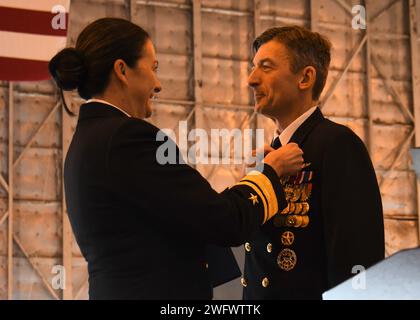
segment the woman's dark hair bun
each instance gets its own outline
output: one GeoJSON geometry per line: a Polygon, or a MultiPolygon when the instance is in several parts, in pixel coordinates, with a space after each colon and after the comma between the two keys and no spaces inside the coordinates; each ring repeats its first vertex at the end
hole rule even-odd
{"type": "Polygon", "coordinates": [[[52,76],[57,84],[57,86],[63,90],[73,90],[81,86],[83,82],[86,75],[86,71],[82,55],[74,48],[65,48],[56,54],[50,61],[48,67],[49,67],[49,71],[52,76]]]}
{"type": "Polygon", "coordinates": [[[57,53],[49,62],[49,71],[51,75],[60,89],[60,94],[62,97],[64,108],[68,111],[64,98],[63,90],[68,91],[76,89],[81,97],[86,100],[90,99],[98,95],[103,94],[109,83],[116,59],[123,59],[129,68],[134,68],[142,55],[145,44],[150,38],[146,31],[139,26],[127,20],[119,18],[111,18],[107,17],[96,20],[85,27],[78,36],[75,47],[70,48],[66,48],[57,53]]]}

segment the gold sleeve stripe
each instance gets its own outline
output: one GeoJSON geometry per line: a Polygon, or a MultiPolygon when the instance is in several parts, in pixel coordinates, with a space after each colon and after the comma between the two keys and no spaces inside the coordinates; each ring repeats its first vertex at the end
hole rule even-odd
{"type": "Polygon", "coordinates": [[[239,182],[246,182],[251,184],[260,191],[261,194],[264,199],[263,199],[264,201],[267,205],[267,211],[265,211],[264,219],[264,223],[268,220],[269,204],[268,200],[264,192],[260,187],[260,186],[255,183],[255,182],[248,180],[244,178],[239,182]]]}
{"type": "Polygon", "coordinates": [[[265,175],[258,171],[252,171],[240,181],[247,180],[251,181],[259,187],[267,198],[268,206],[268,213],[267,220],[271,218],[275,214],[278,212],[278,200],[272,185],[269,179],[265,175]]]}
{"type": "Polygon", "coordinates": [[[254,177],[257,178],[257,182],[259,186],[263,186],[262,187],[263,192],[267,194],[267,198],[269,202],[269,204],[273,203],[273,212],[274,210],[273,216],[278,210],[278,204],[277,197],[271,182],[266,175],[265,175],[258,171],[254,170],[249,173],[249,174],[244,178],[249,180],[250,177],[254,177]]]}
{"type": "Polygon", "coordinates": [[[264,217],[263,224],[266,222],[267,218],[268,211],[267,206],[267,202],[265,198],[261,192],[258,187],[256,187],[253,183],[246,181],[241,181],[234,185],[245,185],[253,189],[257,194],[261,200],[263,204],[264,210],[264,217]]]}

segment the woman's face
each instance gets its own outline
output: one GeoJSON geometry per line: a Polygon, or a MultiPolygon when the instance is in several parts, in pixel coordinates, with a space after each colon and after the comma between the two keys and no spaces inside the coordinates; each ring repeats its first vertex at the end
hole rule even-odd
{"type": "Polygon", "coordinates": [[[141,57],[134,68],[128,68],[127,72],[128,86],[128,94],[132,103],[135,107],[135,116],[142,119],[149,117],[152,113],[151,99],[153,98],[155,94],[161,91],[161,84],[157,77],[158,63],[154,47],[151,41],[148,39],[143,48],[141,57]]]}

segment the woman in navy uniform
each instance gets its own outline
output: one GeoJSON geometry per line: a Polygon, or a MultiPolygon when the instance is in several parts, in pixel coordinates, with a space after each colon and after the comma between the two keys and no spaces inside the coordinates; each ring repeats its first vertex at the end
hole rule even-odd
{"type": "Polygon", "coordinates": [[[322,299],[322,293],[384,258],[384,230],[381,198],[374,170],[368,153],[362,141],[348,128],[325,119],[317,105],[326,80],[330,61],[330,42],[319,34],[297,26],[268,29],[254,41],[255,56],[254,61],[255,66],[248,80],[255,93],[257,110],[275,120],[280,135],[273,141],[271,150],[295,142],[304,152],[304,160],[308,165],[298,174],[282,178],[282,184],[288,205],[263,226],[260,232],[245,243],[245,272],[242,281],[245,299],[322,299]]]}
{"type": "Polygon", "coordinates": [[[77,126],[65,160],[64,179],[68,215],[78,244],[88,264],[89,278],[89,295],[91,299],[211,299],[212,291],[206,248],[209,244],[226,247],[239,245],[286,204],[278,176],[296,172],[303,164],[302,152],[295,144],[267,155],[263,171],[247,175],[236,185],[219,194],[213,190],[207,181],[194,169],[180,161],[175,164],[160,165],[157,158],[158,150],[163,143],[172,143],[178,156],[180,152],[172,140],[158,141],[159,128],[143,120],[152,113],[150,99],[162,89],[156,75],[158,64],[153,45],[147,33],[137,25],[123,19],[105,18],[91,23],[79,35],[75,48],[65,48],[50,60],[49,69],[59,88],[63,90],[77,89],[81,97],[89,101],[81,106],[77,126]]]}

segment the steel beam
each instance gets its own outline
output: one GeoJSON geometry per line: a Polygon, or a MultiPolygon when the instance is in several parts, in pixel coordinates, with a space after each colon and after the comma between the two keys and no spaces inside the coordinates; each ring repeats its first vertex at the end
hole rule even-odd
{"type": "Polygon", "coordinates": [[[71,139],[69,132],[71,132],[70,127],[70,120],[68,115],[64,112],[63,108],[60,108],[61,112],[61,121],[62,125],[61,129],[62,139],[62,148],[61,152],[62,156],[61,170],[63,179],[61,185],[61,192],[62,196],[61,201],[62,234],[62,259],[66,277],[65,278],[65,287],[62,293],[62,298],[65,300],[73,300],[73,290],[72,267],[72,250],[73,236],[72,231],[68,217],[65,197],[64,182],[64,166],[65,158],[71,139]]]}
{"type": "Polygon", "coordinates": [[[360,51],[367,40],[367,35],[365,34],[351,55],[346,64],[342,73],[338,75],[333,83],[323,98],[323,100],[321,103],[321,107],[327,103],[332,96],[335,90],[342,80],[347,73],[353,61],[356,57],[360,51]]]}
{"type": "Polygon", "coordinates": [[[371,60],[372,64],[380,77],[382,79],[384,84],[388,91],[393,97],[395,101],[405,115],[407,115],[412,122],[413,124],[415,121],[413,114],[405,104],[403,103],[401,98],[398,92],[395,88],[391,81],[391,79],[383,73],[378,64],[374,55],[371,55],[371,60]]]}
{"type": "Polygon", "coordinates": [[[8,268],[7,267],[8,272],[7,295],[9,300],[13,299],[13,238],[14,230],[13,225],[14,221],[13,208],[14,184],[13,178],[14,172],[13,168],[14,148],[14,86],[11,81],[9,84],[9,93],[8,136],[8,184],[9,188],[8,195],[8,239],[7,243],[8,268]]]}
{"type": "Polygon", "coordinates": [[[38,134],[43,128],[46,124],[51,118],[61,104],[62,103],[58,102],[56,104],[51,110],[36,130],[33,134],[30,139],[14,162],[13,165],[13,169],[15,169],[22,158],[27,151],[32,145],[36,138],[38,134]]]}
{"type": "MultiPolygon", "coordinates": [[[[204,114],[203,110],[202,87],[203,85],[202,72],[202,9],[201,0],[192,0],[192,14],[193,36],[194,76],[194,100],[195,104],[194,109],[194,128],[204,128],[204,114]]],[[[202,166],[195,159],[196,164],[195,167],[198,171],[202,171],[202,166]]],[[[184,160],[189,163],[188,155],[187,153],[187,159],[184,160]]]]}
{"type": "MultiPolygon", "coordinates": [[[[410,31],[411,62],[412,74],[412,86],[413,102],[414,120],[415,146],[420,148],[420,68],[419,63],[420,65],[419,43],[417,41],[419,34],[420,23],[418,21],[419,17],[418,12],[420,4],[419,5],[419,0],[409,0],[409,9],[410,31]]],[[[416,179],[417,197],[418,231],[419,242],[420,240],[420,184],[419,179],[416,179]]]]}
{"type": "Polygon", "coordinates": [[[398,162],[401,158],[404,153],[404,152],[408,152],[408,148],[411,143],[411,141],[414,136],[414,131],[413,129],[404,142],[399,149],[399,150],[391,165],[382,176],[382,177],[379,183],[380,188],[384,188],[383,187],[385,183],[385,178],[389,178],[396,166],[398,162]]]}
{"type": "Polygon", "coordinates": [[[373,22],[379,18],[382,14],[388,10],[395,4],[398,2],[401,2],[401,0],[395,0],[389,3],[383,8],[373,16],[372,17],[370,21],[371,22],[373,22]]]}
{"type": "Polygon", "coordinates": [[[373,117],[372,94],[372,83],[371,60],[371,42],[370,44],[371,29],[370,27],[371,23],[369,20],[369,8],[367,2],[369,1],[364,0],[365,9],[366,13],[366,19],[367,23],[365,32],[366,38],[365,53],[365,57],[366,65],[365,63],[366,73],[365,83],[366,85],[366,93],[365,102],[367,107],[366,114],[367,112],[368,124],[367,140],[366,142],[367,148],[371,156],[373,151],[373,117]]]}
{"type": "Polygon", "coordinates": [[[46,288],[51,295],[55,300],[59,300],[60,299],[58,295],[55,291],[51,286],[49,282],[43,275],[41,271],[38,267],[36,263],[33,262],[31,257],[29,255],[16,235],[13,235],[13,239],[23,254],[34,270],[38,275],[46,288]]]}
{"type": "Polygon", "coordinates": [[[344,10],[349,16],[353,17],[352,10],[351,4],[350,6],[345,0],[335,0],[336,3],[341,6],[344,10]]]}

